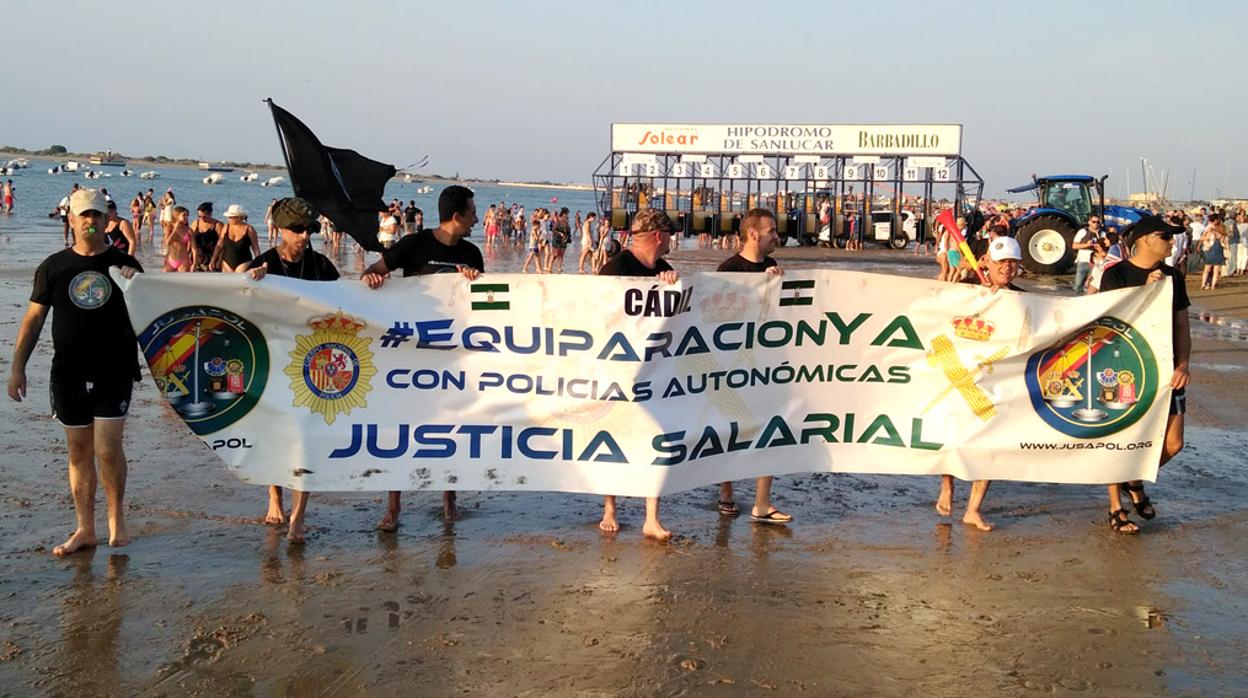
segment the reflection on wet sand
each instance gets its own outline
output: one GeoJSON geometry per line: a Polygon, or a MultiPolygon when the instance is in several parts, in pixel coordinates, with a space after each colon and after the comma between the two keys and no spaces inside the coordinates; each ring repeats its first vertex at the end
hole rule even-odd
{"type": "Polygon", "coordinates": [[[101,579],[94,568],[96,557],[105,557],[106,553],[97,547],[69,557],[69,563],[73,570],[73,578],[67,587],[62,605],[60,625],[62,640],[50,683],[54,692],[69,695],[119,695],[126,692],[121,673],[122,655],[119,645],[124,611],[125,575],[129,560],[128,555],[107,555],[105,570],[101,579]]]}

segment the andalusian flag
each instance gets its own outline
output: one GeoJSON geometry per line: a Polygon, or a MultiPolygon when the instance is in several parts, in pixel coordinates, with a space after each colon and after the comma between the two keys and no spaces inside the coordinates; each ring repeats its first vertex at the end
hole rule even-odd
{"type": "Polygon", "coordinates": [[[791,280],[782,282],[779,307],[792,306],[807,306],[813,304],[813,293],[816,282],[812,279],[807,280],[791,280]]]}
{"type": "Polygon", "coordinates": [[[470,287],[472,297],[471,310],[507,310],[511,307],[506,297],[509,290],[509,284],[493,283],[473,283],[470,287]]]}

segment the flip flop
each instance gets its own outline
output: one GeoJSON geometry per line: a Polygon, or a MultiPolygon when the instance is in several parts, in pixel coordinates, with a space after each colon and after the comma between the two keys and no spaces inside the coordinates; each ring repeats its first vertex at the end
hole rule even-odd
{"type": "Polygon", "coordinates": [[[774,509],[766,515],[760,516],[751,514],[751,522],[757,523],[785,525],[793,520],[792,516],[778,510],[774,509]]]}
{"type": "Polygon", "coordinates": [[[720,500],[718,503],[718,510],[721,515],[728,516],[737,516],[740,514],[740,510],[734,501],[730,501],[720,500]]]}

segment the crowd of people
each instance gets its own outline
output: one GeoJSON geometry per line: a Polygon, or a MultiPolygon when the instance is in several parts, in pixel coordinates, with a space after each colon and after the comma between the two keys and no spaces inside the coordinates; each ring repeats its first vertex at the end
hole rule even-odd
{"type": "MultiPolygon", "coordinates": [[[[94,509],[97,478],[106,491],[110,545],[125,545],[129,538],[123,502],[127,467],[121,440],[134,382],[140,379],[133,334],[119,286],[107,273],[114,266],[127,278],[143,271],[134,254],[145,224],[154,241],[153,206],[159,213],[165,272],[245,272],[257,281],[272,274],[312,281],[334,281],[341,275],[331,259],[311,248],[313,234],[326,232],[327,221],[302,198],[274,199],[264,215],[273,247],[261,253],[257,234],[242,206],[230,205],[218,221],[211,202],[198,205],[194,221],[169,189],[156,203],[151,191],[136,196],[131,208],[134,224],[121,218],[106,191],[76,187],[58,209],[65,216],[70,246],[46,259],[36,270],[30,302],[19,331],[6,391],[18,402],[27,397],[26,367],[49,313],[53,319],[53,354],[50,382],[53,416],[63,425],[69,456],[69,477],[77,519],[76,531],[52,552],[60,556],[97,544],[94,509]]],[[[537,272],[558,273],[564,270],[564,255],[574,229],[582,232],[578,273],[655,278],[666,284],[676,283],[681,275],[666,259],[678,237],[676,224],[660,209],[643,209],[634,215],[627,231],[616,231],[594,212],[569,223],[569,209],[535,209],[527,219],[522,206],[492,205],[484,213],[485,247],[527,245],[524,272],[535,261],[537,272]]],[[[1183,419],[1191,342],[1186,310],[1189,304],[1181,273],[1182,236],[1190,230],[1173,214],[1148,217],[1131,228],[1126,239],[1101,233],[1095,215],[1076,238],[1080,259],[1075,282],[1104,290],[1144,285],[1168,276],[1174,278],[1174,391],[1161,459],[1163,464],[1183,449],[1183,419]],[[1098,255],[1120,261],[1093,269],[1098,255]]],[[[450,271],[474,281],[487,270],[481,249],[467,239],[479,220],[472,190],[454,184],[439,195],[437,227],[424,228],[423,213],[411,201],[405,209],[396,201],[379,216],[379,231],[395,230],[379,259],[363,270],[360,281],[371,289],[380,288],[394,273],[410,276],[450,271]]],[[[1009,232],[1009,213],[989,217],[970,261],[944,256],[943,280],[983,285],[993,292],[1022,290],[1012,283],[1020,273],[1021,249],[1009,232]]],[[[780,243],[775,214],[761,207],[741,214],[733,253],[717,271],[783,275],[783,268],[771,254],[780,243]]],[[[1120,533],[1139,531],[1120,501],[1125,494],[1139,517],[1150,520],[1156,513],[1140,481],[1109,484],[1110,526],[1120,533]]],[[[287,525],[289,541],[304,542],[309,494],[297,491],[287,513],[280,487],[270,487],[266,523],[287,525]]],[[[1202,221],[1200,236],[1206,268],[1234,257],[1244,246],[1232,241],[1219,211],[1202,221]]],[[[758,478],[750,519],[761,524],[787,524],[794,518],[771,504],[771,478],[758,478]]],[[[990,483],[974,482],[962,521],[985,531],[992,528],[980,511],[990,483]]],[[[659,518],[659,497],[647,498],[643,535],[663,541],[672,536],[659,518]]],[[[390,492],[378,528],[391,532],[398,527],[402,493],[390,492]]],[[[946,517],[953,511],[954,479],[944,475],[935,506],[946,517]]],[[[731,482],[721,483],[718,510],[724,516],[740,515],[731,482]]],[[[599,527],[607,533],[619,530],[616,497],[607,496],[599,527]]],[[[449,520],[457,515],[455,492],[443,493],[443,514],[449,520]]],[[[949,231],[940,232],[941,247],[950,245],[949,231]]]]}

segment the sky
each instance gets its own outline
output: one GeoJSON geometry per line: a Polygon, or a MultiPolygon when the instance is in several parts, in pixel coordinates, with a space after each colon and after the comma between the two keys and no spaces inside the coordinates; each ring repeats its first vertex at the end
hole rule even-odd
{"type": "Polygon", "coordinates": [[[1140,158],[1147,158],[1158,180],[1168,171],[1171,198],[1186,198],[1194,186],[1197,197],[1248,196],[1248,77],[1248,2],[904,2],[589,2],[331,2],[102,2],[8,0],[0,12],[5,49],[0,58],[0,144],[36,149],[56,143],[80,153],[109,148],[128,154],[277,163],[282,155],[263,98],[270,97],[302,119],[324,142],[402,167],[428,155],[427,172],[509,180],[585,182],[610,150],[610,123],[963,123],[963,156],[985,178],[988,197],[1028,181],[1032,173],[1110,174],[1109,195],[1140,190],[1140,158]]]}

